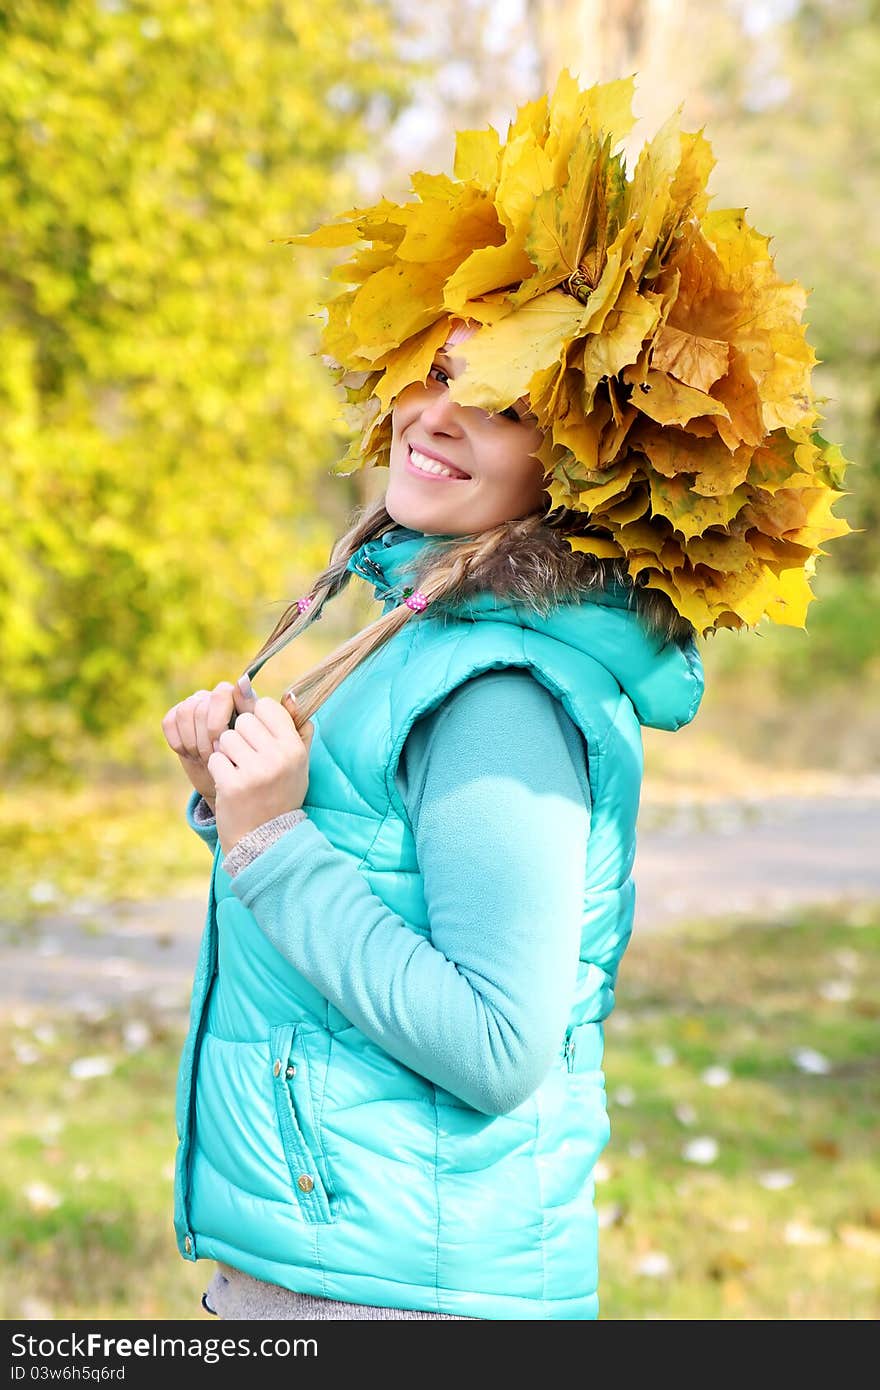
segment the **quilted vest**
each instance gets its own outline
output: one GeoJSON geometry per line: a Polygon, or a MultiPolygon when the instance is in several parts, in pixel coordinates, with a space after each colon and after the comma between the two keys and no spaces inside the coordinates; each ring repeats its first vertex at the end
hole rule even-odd
{"type": "MultiPolygon", "coordinates": [[[[559,699],[586,739],[592,805],[584,890],[580,968],[557,1058],[539,1088],[510,1113],[488,1116],[403,1065],[358,1030],[267,942],[250,912],[236,899],[216,854],[190,1024],[178,1079],[175,1229],[183,1258],[215,1258],[265,1281],[332,1299],[493,1319],[596,1319],[598,1258],[593,1169],[610,1135],[604,1084],[602,1022],[613,1008],[616,974],[633,926],[635,833],[642,769],[641,723],[674,730],[694,717],[702,694],[702,670],[696,645],[661,647],[627,606],[626,594],[604,592],[544,616],[484,592],[445,615],[419,614],[352,673],[314,715],[306,813],[339,851],[349,857],[375,894],[422,938],[431,936],[413,834],[394,777],[412,723],[439,705],[458,685],[490,667],[524,666],[559,699]]],[[[357,550],[348,568],[372,582],[386,609],[401,601],[412,563],[431,538],[401,526],[357,550]]]]}

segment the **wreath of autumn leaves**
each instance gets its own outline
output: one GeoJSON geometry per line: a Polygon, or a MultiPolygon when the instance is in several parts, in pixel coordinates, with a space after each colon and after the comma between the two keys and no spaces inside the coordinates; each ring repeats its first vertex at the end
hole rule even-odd
{"type": "Polygon", "coordinates": [[[617,147],[632,128],[633,77],[583,89],[564,71],[553,94],[521,106],[503,144],[494,128],[457,134],[453,177],[415,173],[411,201],[360,209],[287,244],[356,249],[331,274],[346,287],[329,299],[321,347],[363,426],[335,473],[388,464],[393,402],[404,387],[426,379],[436,352],[459,320],[479,326],[476,334],[456,349],[466,368],[449,386],[455,400],[499,412],[526,394],[545,436],[540,454],[552,504],[589,514],[591,535],[565,538],[573,550],[625,560],[631,577],[664,592],[697,630],[754,627],[763,618],[803,628],[821,544],[852,529],[833,513],[848,461],[822,437],[810,378],[816,359],[801,323],[808,292],[776,275],[767,239],[747,224],[742,208],[708,212],[707,180],[715,162],[703,133],[682,132],[677,111],[641,151],[630,180],[617,147]]]}

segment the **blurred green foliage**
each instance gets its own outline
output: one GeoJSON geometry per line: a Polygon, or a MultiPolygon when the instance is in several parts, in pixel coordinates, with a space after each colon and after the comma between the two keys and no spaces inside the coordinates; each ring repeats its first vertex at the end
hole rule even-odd
{"type": "MultiPolygon", "coordinates": [[[[880,79],[880,4],[875,0],[796,0],[790,5],[761,7],[735,0],[745,22],[741,31],[728,34],[706,73],[705,86],[711,112],[707,130],[718,162],[712,176],[713,207],[747,205],[750,219],[763,234],[770,234],[777,269],[784,279],[797,279],[810,292],[804,321],[820,362],[813,379],[825,421],[821,434],[839,443],[850,464],[843,487],[851,494],[835,507],[859,532],[829,546],[829,559],[820,560],[817,574],[879,575],[877,529],[880,519],[880,339],[876,306],[880,288],[880,221],[877,216],[880,127],[875,115],[880,79]]],[[[808,629],[813,629],[819,603],[809,613],[808,629]]],[[[866,648],[865,663],[874,655],[866,648]]]]}
{"type": "Polygon", "coordinates": [[[755,675],[770,676],[783,694],[797,700],[808,698],[820,686],[824,691],[837,685],[845,689],[861,674],[874,679],[880,676],[880,625],[876,620],[880,598],[880,584],[874,575],[836,574],[815,586],[818,600],[808,614],[807,637],[797,629],[763,629],[760,642],[751,641],[747,651],[742,641],[734,640],[709,656],[715,677],[734,675],[747,668],[755,675]]]}
{"type": "Polygon", "coordinates": [[[126,900],[205,895],[211,865],[202,841],[187,828],[184,815],[190,787],[181,771],[176,776],[115,786],[102,782],[74,789],[45,785],[29,787],[27,797],[0,792],[0,856],[5,868],[0,880],[0,942],[63,910],[86,923],[106,905],[126,900]]]}
{"type": "Polygon", "coordinates": [[[210,0],[13,1],[0,7],[0,537],[1,763],[16,774],[95,772],[95,751],[131,765],[150,754],[166,704],[215,679],[218,651],[241,665],[278,615],[254,614],[255,603],[288,602],[297,577],[323,566],[343,509],[357,500],[335,481],[322,496],[322,480],[343,446],[332,383],[314,351],[314,306],[325,263],[293,253],[281,240],[350,205],[355,185],[353,162],[404,99],[404,71],[394,54],[393,23],[383,0],[210,0]]]}

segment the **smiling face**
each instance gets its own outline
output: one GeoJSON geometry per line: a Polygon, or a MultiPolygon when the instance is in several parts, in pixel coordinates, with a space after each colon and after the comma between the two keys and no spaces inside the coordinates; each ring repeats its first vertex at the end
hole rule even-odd
{"type": "Polygon", "coordinates": [[[480,532],[540,510],[544,496],[543,469],[533,452],[540,447],[543,435],[523,400],[495,415],[473,406],[462,406],[451,400],[446,384],[464,367],[461,359],[442,349],[436,356],[426,382],[411,385],[400,393],[393,409],[389,480],[384,502],[388,514],[399,524],[433,535],[462,535],[480,532]]]}

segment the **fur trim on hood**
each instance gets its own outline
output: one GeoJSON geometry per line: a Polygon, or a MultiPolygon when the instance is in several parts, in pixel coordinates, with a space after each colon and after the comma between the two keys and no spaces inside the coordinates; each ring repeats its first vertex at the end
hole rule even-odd
{"type": "MultiPolygon", "coordinates": [[[[487,591],[502,600],[521,603],[544,616],[561,603],[575,603],[588,599],[601,602],[601,593],[613,590],[618,601],[623,596],[651,630],[680,643],[694,636],[694,627],[677,613],[667,595],[630,579],[624,561],[604,560],[581,551],[573,551],[563,536],[574,533],[571,527],[534,515],[501,525],[481,536],[441,537],[419,557],[418,585],[436,570],[439,556],[448,556],[454,567],[440,594],[431,600],[435,607],[451,606],[487,591]],[[463,563],[454,562],[458,550],[464,550],[463,563]]],[[[422,534],[392,522],[390,526],[373,538],[382,547],[422,534]]],[[[381,564],[381,547],[376,555],[381,564]]]]}

